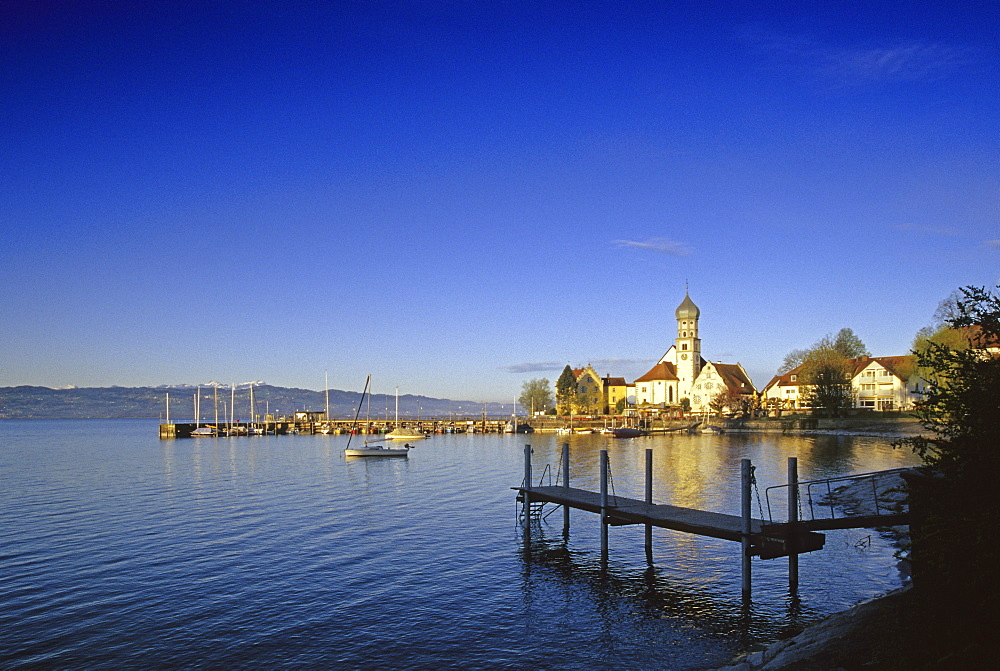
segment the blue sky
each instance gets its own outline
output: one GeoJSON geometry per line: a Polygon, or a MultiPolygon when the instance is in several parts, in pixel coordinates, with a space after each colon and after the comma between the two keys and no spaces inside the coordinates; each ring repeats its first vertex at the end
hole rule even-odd
{"type": "Polygon", "coordinates": [[[788,352],[848,326],[878,355],[901,355],[944,297],[961,285],[1000,285],[1000,9],[993,3],[853,3],[390,2],[278,3],[11,2],[0,5],[0,292],[0,385],[95,386],[250,381],[321,390],[326,370],[332,388],[359,389],[370,373],[376,390],[482,401],[509,401],[528,378],[556,379],[566,363],[635,380],[671,345],[686,281],[700,310],[705,358],[742,363],[761,388],[788,352]]]}

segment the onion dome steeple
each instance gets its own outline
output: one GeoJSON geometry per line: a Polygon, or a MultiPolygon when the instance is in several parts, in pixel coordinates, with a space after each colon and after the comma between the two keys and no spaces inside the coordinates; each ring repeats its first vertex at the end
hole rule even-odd
{"type": "Polygon", "coordinates": [[[684,299],[675,312],[676,319],[681,320],[693,319],[696,320],[700,318],[700,310],[693,302],[686,291],[684,299]]]}

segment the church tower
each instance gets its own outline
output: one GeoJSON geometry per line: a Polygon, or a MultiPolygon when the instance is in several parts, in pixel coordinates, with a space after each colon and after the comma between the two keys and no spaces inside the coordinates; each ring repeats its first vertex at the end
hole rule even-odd
{"type": "Polygon", "coordinates": [[[700,310],[693,302],[686,291],[685,298],[675,311],[677,322],[677,333],[675,355],[678,383],[678,397],[686,396],[690,397],[692,386],[700,371],[701,359],[701,342],[698,336],[698,322],[700,315],[700,310]]]}

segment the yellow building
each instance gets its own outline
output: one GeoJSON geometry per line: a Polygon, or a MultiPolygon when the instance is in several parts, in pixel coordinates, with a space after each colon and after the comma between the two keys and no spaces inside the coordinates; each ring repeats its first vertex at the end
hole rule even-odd
{"type": "Polygon", "coordinates": [[[634,388],[634,385],[628,385],[624,378],[620,377],[613,377],[607,375],[602,379],[604,414],[613,414],[618,412],[618,406],[620,402],[623,408],[627,405],[627,401],[630,387],[634,388]]]}

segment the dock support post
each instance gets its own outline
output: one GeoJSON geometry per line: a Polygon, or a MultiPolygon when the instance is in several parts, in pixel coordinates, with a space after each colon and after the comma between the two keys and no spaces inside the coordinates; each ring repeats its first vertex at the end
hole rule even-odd
{"type": "Polygon", "coordinates": [[[751,567],[750,563],[751,531],[751,486],[752,468],[750,459],[741,459],[741,505],[742,527],[741,539],[742,557],[742,594],[745,599],[749,599],[751,592],[751,567]]]}
{"type": "MultiPolygon", "coordinates": [[[[562,447],[562,474],[563,486],[568,489],[569,487],[569,443],[564,443],[562,447]]],[[[564,505],[563,517],[564,519],[564,534],[568,534],[570,525],[570,509],[569,505],[564,505]]]]}
{"type": "Polygon", "coordinates": [[[608,525],[607,518],[608,496],[608,450],[600,450],[600,485],[601,525],[601,546],[602,562],[606,563],[608,556],[608,525]]]}
{"type": "Polygon", "coordinates": [[[530,499],[528,490],[531,485],[531,448],[530,444],[525,444],[524,449],[524,486],[522,506],[522,511],[524,527],[524,531],[526,538],[529,534],[530,524],[530,499]]]}
{"type": "MultiPolygon", "coordinates": [[[[652,494],[653,453],[651,448],[645,449],[645,502],[651,506],[653,502],[652,494]]],[[[652,525],[647,523],[645,526],[645,549],[649,559],[652,551],[652,525]]]]}
{"type": "Polygon", "coordinates": [[[795,536],[798,519],[798,490],[797,457],[789,457],[787,461],[788,485],[788,495],[787,500],[788,510],[789,536],[786,540],[786,547],[789,551],[788,560],[789,591],[793,594],[797,592],[798,582],[798,563],[797,540],[795,536]]]}

